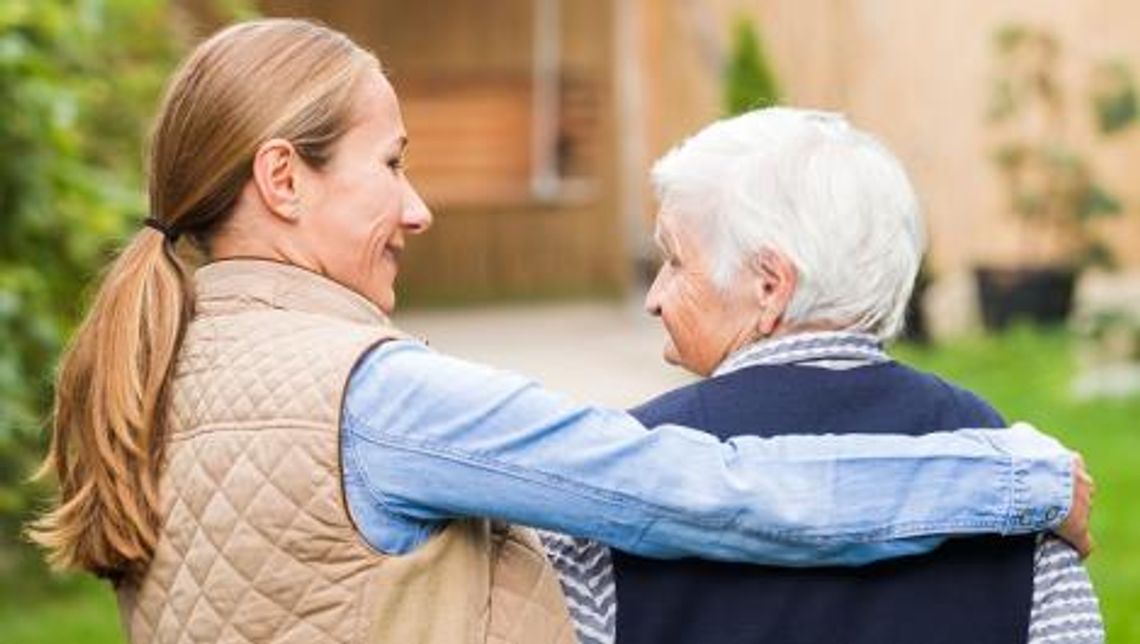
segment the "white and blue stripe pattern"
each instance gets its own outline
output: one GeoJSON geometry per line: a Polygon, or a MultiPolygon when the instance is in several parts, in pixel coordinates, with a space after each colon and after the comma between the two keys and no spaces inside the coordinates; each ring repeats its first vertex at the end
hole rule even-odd
{"type": "Polygon", "coordinates": [[[580,644],[614,644],[616,632],[616,589],[609,547],[592,540],[543,531],[537,531],[549,559],[558,573],[569,611],[577,633],[580,644]]]}
{"type": "Polygon", "coordinates": [[[1054,537],[1045,537],[1039,543],[1035,553],[1034,593],[1031,612],[1029,640],[1030,644],[1098,644],[1104,642],[1106,637],[1097,599],[1088,574],[1075,551],[1064,542],[1054,537]]]}
{"type": "MultiPolygon", "coordinates": [[[[1045,536],[1039,542],[1035,552],[1033,595],[1029,631],[1029,644],[1102,644],[1106,639],[1097,599],[1087,572],[1076,553],[1069,545],[1053,536],[1045,536]]],[[[595,541],[540,531],[540,537],[552,564],[558,573],[580,644],[616,644],[616,589],[609,549],[595,541]]],[[[747,346],[730,355],[714,372],[714,377],[756,365],[795,364],[814,368],[847,369],[892,361],[880,340],[869,334],[845,332],[819,332],[801,334],[747,346]]]]}
{"type": "Polygon", "coordinates": [[[726,358],[712,375],[719,376],[748,367],[763,365],[785,365],[794,364],[834,369],[844,369],[886,362],[891,360],[884,350],[881,341],[873,335],[851,332],[813,332],[797,334],[776,340],[755,343],[741,348],[726,358]]]}

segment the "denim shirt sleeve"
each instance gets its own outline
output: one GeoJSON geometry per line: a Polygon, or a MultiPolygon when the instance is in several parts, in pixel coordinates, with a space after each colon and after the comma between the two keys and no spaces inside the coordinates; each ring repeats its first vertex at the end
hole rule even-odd
{"type": "Polygon", "coordinates": [[[489,517],[595,539],[631,553],[663,559],[687,556],[793,566],[855,564],[932,550],[950,534],[1031,532],[1056,526],[1067,513],[1071,494],[1071,455],[1060,444],[1024,424],[1007,430],[963,430],[918,436],[844,435],[718,438],[686,427],[665,424],[650,431],[622,411],[575,403],[521,376],[441,355],[413,341],[390,341],[364,356],[350,379],[341,422],[345,485],[350,509],[365,538],[381,551],[396,554],[412,551],[452,517],[489,517]]]}

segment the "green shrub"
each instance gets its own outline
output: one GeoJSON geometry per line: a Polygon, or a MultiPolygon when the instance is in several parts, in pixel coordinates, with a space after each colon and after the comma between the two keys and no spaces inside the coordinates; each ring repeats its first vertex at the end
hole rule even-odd
{"type": "Polygon", "coordinates": [[[81,312],[85,290],[120,241],[144,216],[141,151],[147,119],[179,52],[170,7],[162,0],[4,0],[0,5],[0,151],[0,311],[0,575],[15,566],[19,526],[43,494],[25,483],[43,452],[45,421],[49,410],[51,382],[57,355],[81,312]]]}
{"type": "Polygon", "coordinates": [[[778,82],[765,54],[756,28],[751,20],[742,17],[737,22],[734,29],[732,52],[725,73],[724,106],[728,115],[737,115],[756,109],[770,106],[780,102],[782,97],[778,82]]]}

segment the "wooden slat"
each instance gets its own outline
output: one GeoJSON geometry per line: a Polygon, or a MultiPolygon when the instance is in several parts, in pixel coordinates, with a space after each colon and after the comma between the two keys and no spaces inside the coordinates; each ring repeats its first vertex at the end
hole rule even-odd
{"type": "Polygon", "coordinates": [[[411,177],[428,201],[437,204],[459,203],[470,204],[516,201],[525,197],[529,189],[531,166],[530,131],[531,98],[529,76],[493,77],[466,76],[461,78],[397,79],[397,88],[404,106],[405,123],[411,140],[409,155],[411,177]]]}
{"type": "MultiPolygon", "coordinates": [[[[413,179],[428,200],[438,204],[489,204],[520,201],[529,195],[532,166],[531,127],[532,87],[530,74],[476,74],[397,77],[395,83],[404,107],[403,111],[411,142],[409,157],[413,179]]],[[[560,171],[568,178],[590,178],[596,171],[599,148],[600,107],[596,83],[586,75],[566,73],[563,78],[559,121],[560,171]]]]}

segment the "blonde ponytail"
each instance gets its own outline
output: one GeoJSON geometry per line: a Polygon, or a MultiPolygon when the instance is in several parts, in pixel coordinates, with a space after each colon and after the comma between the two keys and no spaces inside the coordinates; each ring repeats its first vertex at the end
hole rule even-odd
{"type": "Polygon", "coordinates": [[[141,573],[150,562],[161,531],[159,484],[163,466],[173,376],[181,342],[193,309],[191,277],[175,252],[174,241],[182,234],[207,254],[212,235],[224,224],[250,177],[254,152],[263,141],[278,137],[293,141],[305,162],[318,169],[329,159],[333,146],[350,127],[354,90],[365,73],[380,70],[377,59],[339,32],[303,20],[267,19],[232,25],[199,45],[171,80],[152,133],[149,160],[149,193],[152,216],[107,271],[93,303],[61,361],[55,396],[51,446],[40,475],[55,474],[59,484],[59,504],[29,527],[29,537],[49,550],[49,560],[58,567],[83,569],[114,579],[141,573]]]}
{"type": "Polygon", "coordinates": [[[50,551],[49,559],[56,567],[85,569],[110,578],[142,569],[149,560],[156,544],[159,521],[157,482],[163,459],[167,401],[175,358],[193,305],[185,268],[162,233],[146,228],[138,233],[108,270],[91,307],[61,361],[56,388],[50,449],[42,471],[57,475],[62,503],[30,526],[30,537],[50,551]]]}

